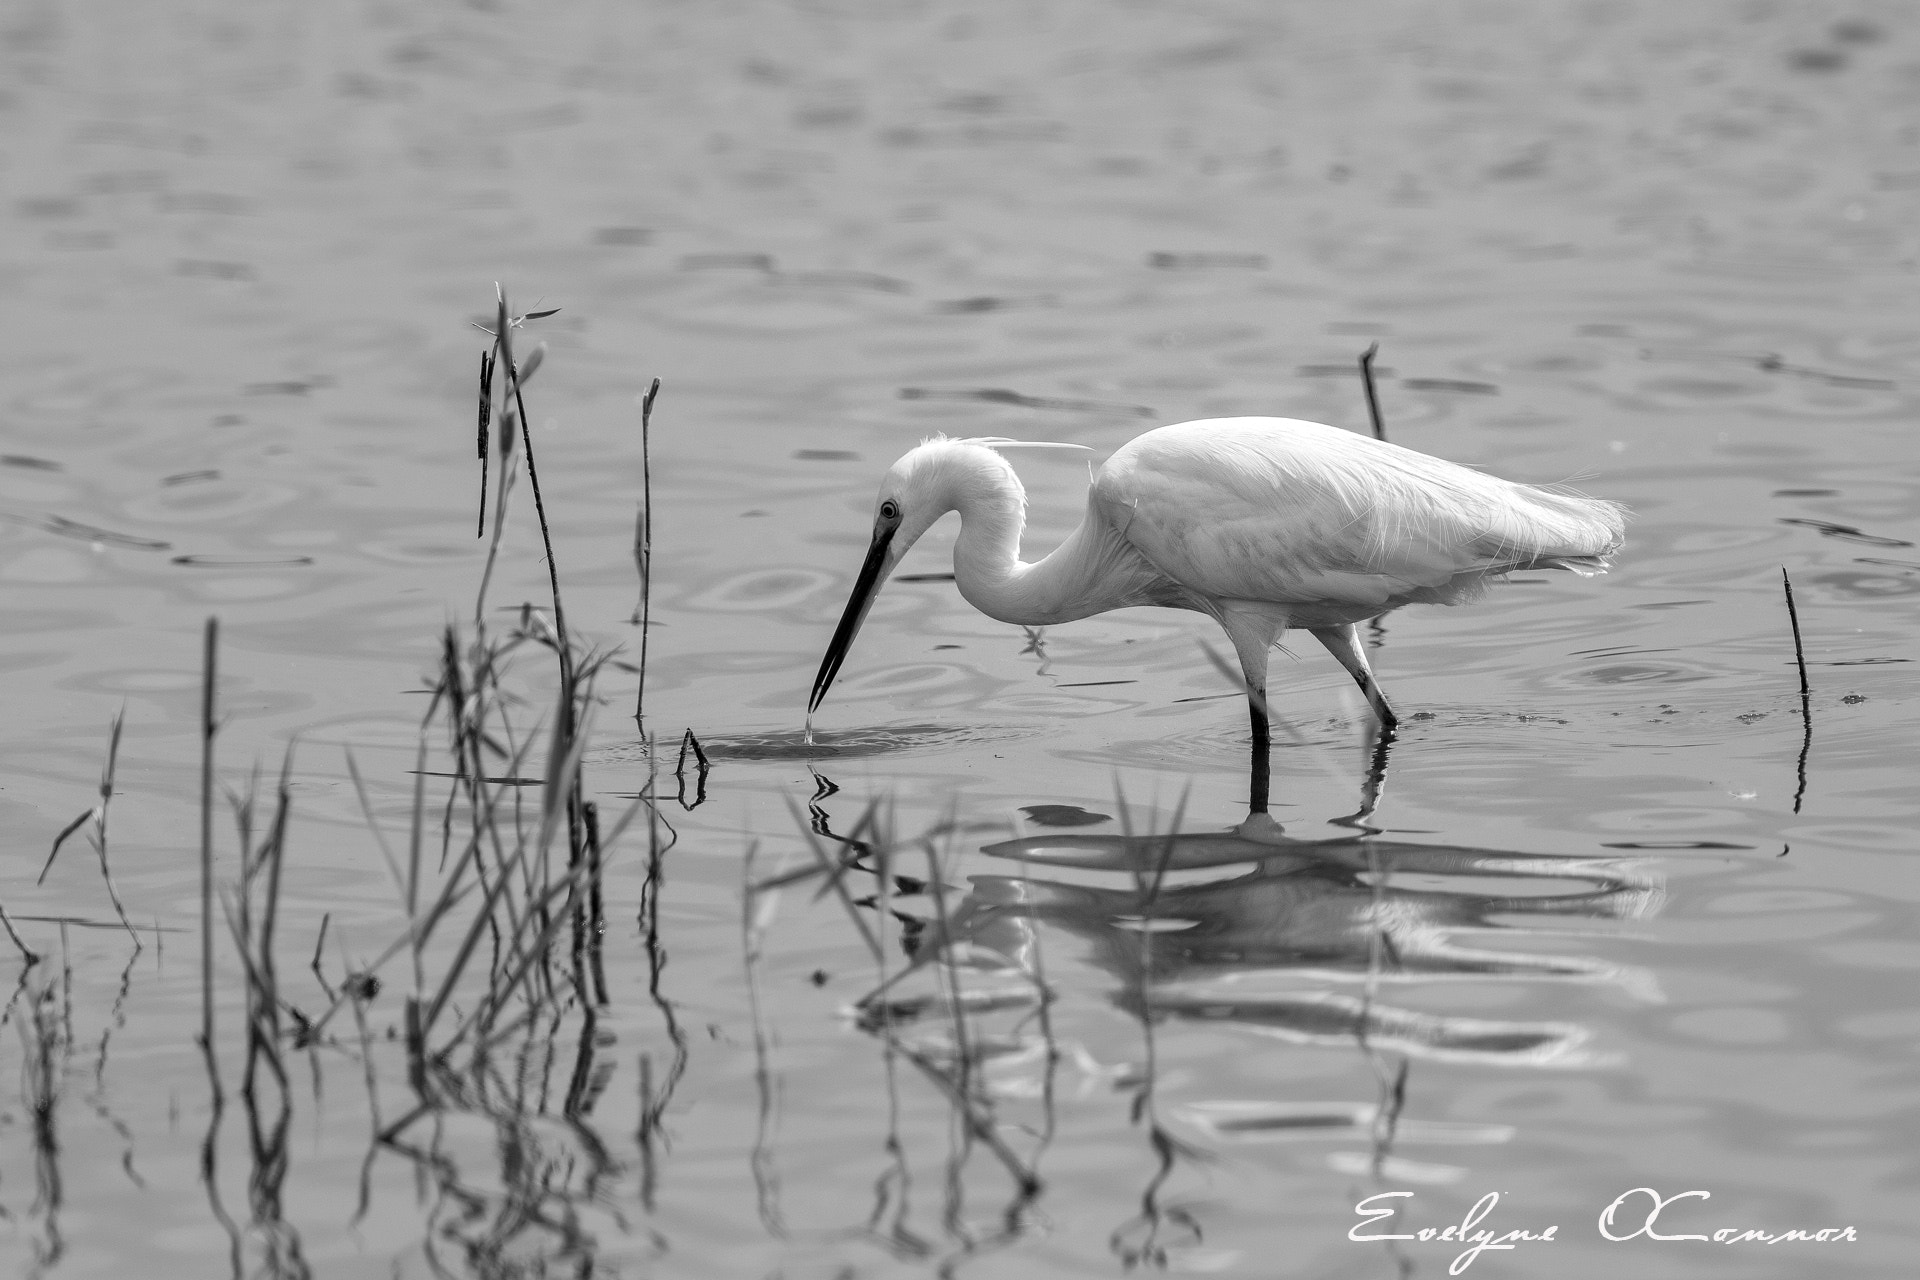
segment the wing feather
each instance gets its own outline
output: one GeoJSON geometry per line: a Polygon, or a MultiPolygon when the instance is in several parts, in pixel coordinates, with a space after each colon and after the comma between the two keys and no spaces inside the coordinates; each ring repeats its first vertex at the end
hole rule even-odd
{"type": "Polygon", "coordinates": [[[1462,598],[1490,575],[1534,566],[1599,571],[1623,537],[1623,511],[1616,504],[1502,480],[1453,463],[1320,424],[1288,419],[1244,418],[1194,421],[1148,432],[1117,451],[1095,479],[1095,501],[1115,527],[1164,573],[1189,588],[1215,598],[1384,607],[1421,600],[1441,602],[1462,598]]]}

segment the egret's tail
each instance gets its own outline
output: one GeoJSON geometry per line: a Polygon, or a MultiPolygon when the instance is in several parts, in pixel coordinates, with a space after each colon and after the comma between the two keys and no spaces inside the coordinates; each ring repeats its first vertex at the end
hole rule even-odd
{"type": "Polygon", "coordinates": [[[1550,556],[1538,559],[1528,564],[1516,566],[1516,569],[1559,569],[1571,571],[1585,578],[1606,573],[1610,568],[1610,561],[1603,556],[1550,556]]]}

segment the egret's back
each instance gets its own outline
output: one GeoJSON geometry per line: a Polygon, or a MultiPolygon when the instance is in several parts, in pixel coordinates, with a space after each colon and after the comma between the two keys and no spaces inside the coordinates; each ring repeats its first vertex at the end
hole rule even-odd
{"type": "Polygon", "coordinates": [[[1616,504],[1510,482],[1446,461],[1321,424],[1272,417],[1191,421],[1145,433],[1115,453],[1094,481],[1095,501],[1115,529],[1170,578],[1217,600],[1249,600],[1301,606],[1298,625],[1345,620],[1414,602],[1452,603],[1475,593],[1488,577],[1520,568],[1556,567],[1598,572],[1622,540],[1624,513],[1616,504]]]}

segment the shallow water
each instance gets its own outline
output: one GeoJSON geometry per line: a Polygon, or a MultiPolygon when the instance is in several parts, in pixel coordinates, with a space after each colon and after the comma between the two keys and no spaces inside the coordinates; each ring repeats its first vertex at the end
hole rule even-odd
{"type": "MultiPolygon", "coordinates": [[[[617,856],[607,875],[614,1002],[597,1023],[593,1107],[527,1102],[507,1143],[487,1111],[443,1116],[435,1159],[369,1142],[410,1104],[392,970],[360,1040],[298,1057],[291,1141],[275,1180],[229,1116],[217,1180],[249,1266],[291,1237],[314,1275],[1110,1275],[1138,1265],[1252,1276],[1445,1275],[1457,1246],[1349,1241],[1363,1197],[1397,1191],[1403,1229],[1448,1224],[1499,1191],[1485,1227],[1559,1232],[1471,1262],[1475,1277],[1908,1275],[1916,1141],[1914,640],[1920,612],[1919,328],[1920,32],[1903,6],[1818,4],[912,5],[465,5],[15,5],[0,22],[8,317],[0,411],[0,574],[8,595],[4,907],[49,962],[24,973],[0,1037],[0,1248],[21,1275],[218,1275],[232,1255],[199,1169],[211,1105],[198,1053],[198,732],[201,623],[220,617],[224,781],[299,741],[282,937],[294,1004],[324,916],[329,973],[367,963],[406,926],[342,759],[349,748],[390,831],[409,813],[421,684],[449,620],[469,621],[485,547],[474,539],[473,382],[498,279],[550,352],[526,390],[571,627],[633,661],[639,393],[658,375],[647,723],[664,773],[691,728],[712,766],[667,789],[677,838],[657,900],[666,966],[653,999],[641,933],[643,858],[617,856]],[[1576,483],[1637,513],[1613,575],[1526,574],[1473,607],[1387,617],[1372,660],[1404,717],[1368,840],[1351,826],[1371,759],[1360,696],[1314,644],[1275,664],[1275,813],[1285,833],[1244,832],[1244,712],[1200,652],[1205,620],[1144,609],[1023,635],[960,601],[936,529],[882,597],[806,743],[804,697],[865,545],[875,479],[928,432],[1073,441],[1097,453],[1022,452],[1033,556],[1079,519],[1087,459],[1162,421],[1263,412],[1366,428],[1355,357],[1373,341],[1393,439],[1523,481],[1576,483]],[[77,842],[35,883],[53,836],[95,800],[109,719],[124,705],[112,871],[150,945],[134,954],[77,842]],[[1595,1220],[1635,1187],[1678,1195],[1663,1230],[1856,1228],[1850,1243],[1608,1242],[1595,1220]],[[853,910],[801,873],[876,802],[941,853],[845,876],[853,910]],[[1780,569],[1791,572],[1813,692],[1805,736],[1780,569]],[[953,941],[951,965],[907,967],[900,934],[953,941]],[[984,1107],[964,1126],[946,1083],[963,1061],[984,1107]],[[886,921],[884,979],[861,936],[886,921]],[[665,1089],[655,1142],[634,1133],[665,1089]]],[[[609,813],[647,781],[627,670],[609,669],[587,777],[609,813]]],[[[522,492],[492,602],[543,601],[546,576],[522,492]]]]}

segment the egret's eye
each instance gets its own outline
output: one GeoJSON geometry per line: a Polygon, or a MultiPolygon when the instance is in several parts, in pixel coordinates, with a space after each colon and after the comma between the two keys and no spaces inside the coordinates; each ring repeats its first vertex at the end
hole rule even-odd
{"type": "Polygon", "coordinates": [[[900,510],[896,502],[892,500],[885,500],[880,507],[880,515],[883,520],[897,520],[900,515],[900,510]]]}

